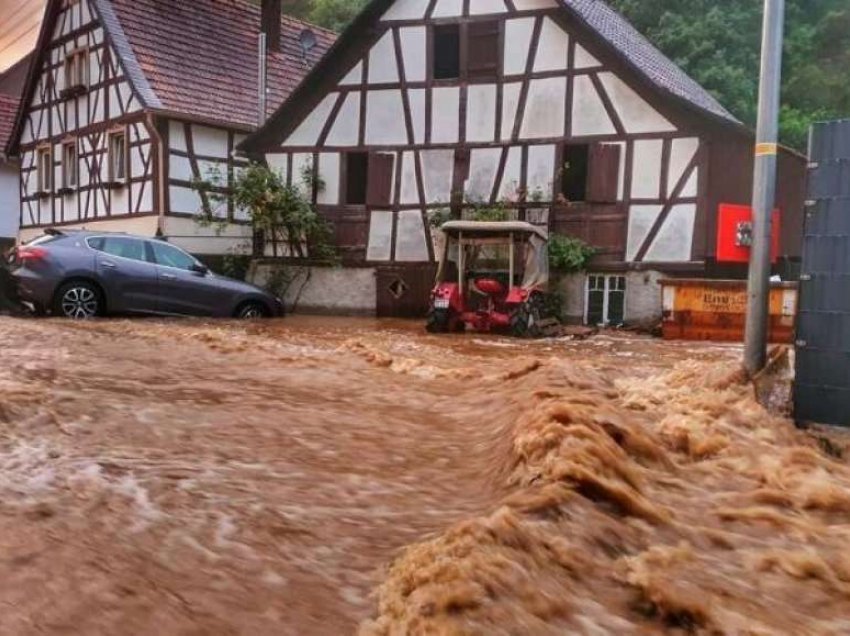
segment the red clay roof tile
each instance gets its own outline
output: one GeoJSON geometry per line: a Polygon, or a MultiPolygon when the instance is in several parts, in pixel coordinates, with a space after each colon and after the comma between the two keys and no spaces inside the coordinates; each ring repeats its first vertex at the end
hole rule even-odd
{"type": "MultiPolygon", "coordinates": [[[[188,2],[173,0],[111,0],[115,13],[140,67],[164,110],[193,118],[253,128],[257,123],[257,40],[260,29],[260,8],[245,0],[195,0],[188,2]]],[[[336,34],[287,16],[282,17],[281,52],[270,54],[268,64],[269,114],[289,95],[333,43],[336,34]],[[299,45],[299,35],[307,28],[316,35],[316,45],[305,57],[299,45]]]]}

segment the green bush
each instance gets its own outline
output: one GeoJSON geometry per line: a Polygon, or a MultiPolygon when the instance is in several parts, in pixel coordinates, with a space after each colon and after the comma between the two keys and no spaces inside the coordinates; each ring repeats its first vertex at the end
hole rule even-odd
{"type": "Polygon", "coordinates": [[[550,267],[553,271],[565,273],[579,272],[585,270],[588,263],[595,253],[595,249],[578,238],[555,234],[551,234],[549,241],[549,255],[550,267]]]}

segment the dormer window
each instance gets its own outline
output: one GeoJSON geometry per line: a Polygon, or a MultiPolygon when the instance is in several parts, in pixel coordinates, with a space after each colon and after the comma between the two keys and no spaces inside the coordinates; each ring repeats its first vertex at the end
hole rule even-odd
{"type": "Polygon", "coordinates": [[[65,87],[61,94],[63,98],[71,97],[85,93],[88,88],[89,82],[89,57],[87,49],[79,49],[68,54],[65,59],[65,87]]]}
{"type": "Polygon", "coordinates": [[[51,147],[47,146],[37,150],[37,170],[38,192],[39,196],[46,196],[52,191],[53,175],[53,156],[51,147]]]}

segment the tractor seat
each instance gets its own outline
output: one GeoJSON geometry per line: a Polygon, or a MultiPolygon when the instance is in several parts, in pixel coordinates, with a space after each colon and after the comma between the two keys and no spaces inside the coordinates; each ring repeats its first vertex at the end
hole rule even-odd
{"type": "Polygon", "coordinates": [[[498,297],[505,294],[506,290],[502,283],[495,279],[489,278],[478,278],[473,281],[473,289],[480,294],[485,296],[498,297]]]}

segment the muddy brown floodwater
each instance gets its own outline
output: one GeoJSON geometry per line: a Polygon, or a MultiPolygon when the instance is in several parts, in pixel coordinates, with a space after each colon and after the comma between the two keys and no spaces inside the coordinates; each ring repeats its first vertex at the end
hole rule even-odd
{"type": "Polygon", "coordinates": [[[81,324],[0,318],[0,635],[455,634],[850,634],[850,472],[842,436],[798,432],[790,422],[764,413],[736,372],[738,347],[664,342],[607,334],[583,342],[425,336],[419,324],[299,318],[264,325],[190,322],[116,321],[81,324]]]}

